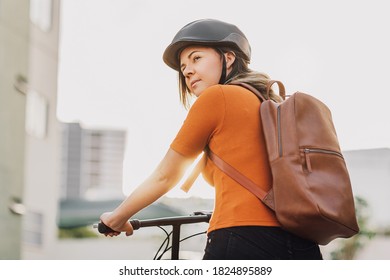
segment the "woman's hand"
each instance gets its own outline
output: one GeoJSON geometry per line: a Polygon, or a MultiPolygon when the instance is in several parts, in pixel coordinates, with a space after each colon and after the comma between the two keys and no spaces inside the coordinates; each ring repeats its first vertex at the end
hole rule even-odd
{"type": "Polygon", "coordinates": [[[100,219],[102,223],[114,230],[114,232],[104,233],[105,236],[116,236],[120,235],[121,232],[126,232],[126,236],[129,236],[133,234],[133,228],[128,220],[126,220],[123,222],[119,220],[115,217],[114,212],[106,212],[101,215],[100,219]]]}

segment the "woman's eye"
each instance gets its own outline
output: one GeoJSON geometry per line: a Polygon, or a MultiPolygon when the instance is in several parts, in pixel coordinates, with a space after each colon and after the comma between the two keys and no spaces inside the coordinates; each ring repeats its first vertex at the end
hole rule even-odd
{"type": "Polygon", "coordinates": [[[196,61],[200,59],[202,57],[198,56],[195,56],[194,59],[194,61],[196,61]]]}

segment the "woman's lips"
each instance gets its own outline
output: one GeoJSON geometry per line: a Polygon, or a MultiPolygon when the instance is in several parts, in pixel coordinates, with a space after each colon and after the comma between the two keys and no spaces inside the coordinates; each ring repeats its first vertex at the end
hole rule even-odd
{"type": "Polygon", "coordinates": [[[201,80],[197,79],[199,80],[195,80],[191,82],[191,87],[193,87],[201,80]]]}

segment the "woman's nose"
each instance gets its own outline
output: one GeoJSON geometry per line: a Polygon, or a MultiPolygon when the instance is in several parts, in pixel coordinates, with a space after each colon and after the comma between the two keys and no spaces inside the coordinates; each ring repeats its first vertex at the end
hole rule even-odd
{"type": "Polygon", "coordinates": [[[188,77],[194,74],[194,71],[192,67],[190,66],[186,66],[186,67],[183,72],[183,75],[186,77],[188,77]]]}

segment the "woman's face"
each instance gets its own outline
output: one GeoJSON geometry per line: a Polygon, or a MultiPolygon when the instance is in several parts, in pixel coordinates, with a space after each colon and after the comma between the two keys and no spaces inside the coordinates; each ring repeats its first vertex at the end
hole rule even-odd
{"type": "Polygon", "coordinates": [[[218,84],[221,76],[222,70],[222,65],[223,61],[221,56],[215,49],[207,47],[195,46],[185,48],[180,55],[180,70],[185,78],[186,84],[190,91],[198,97],[204,90],[211,86],[218,84]]]}

